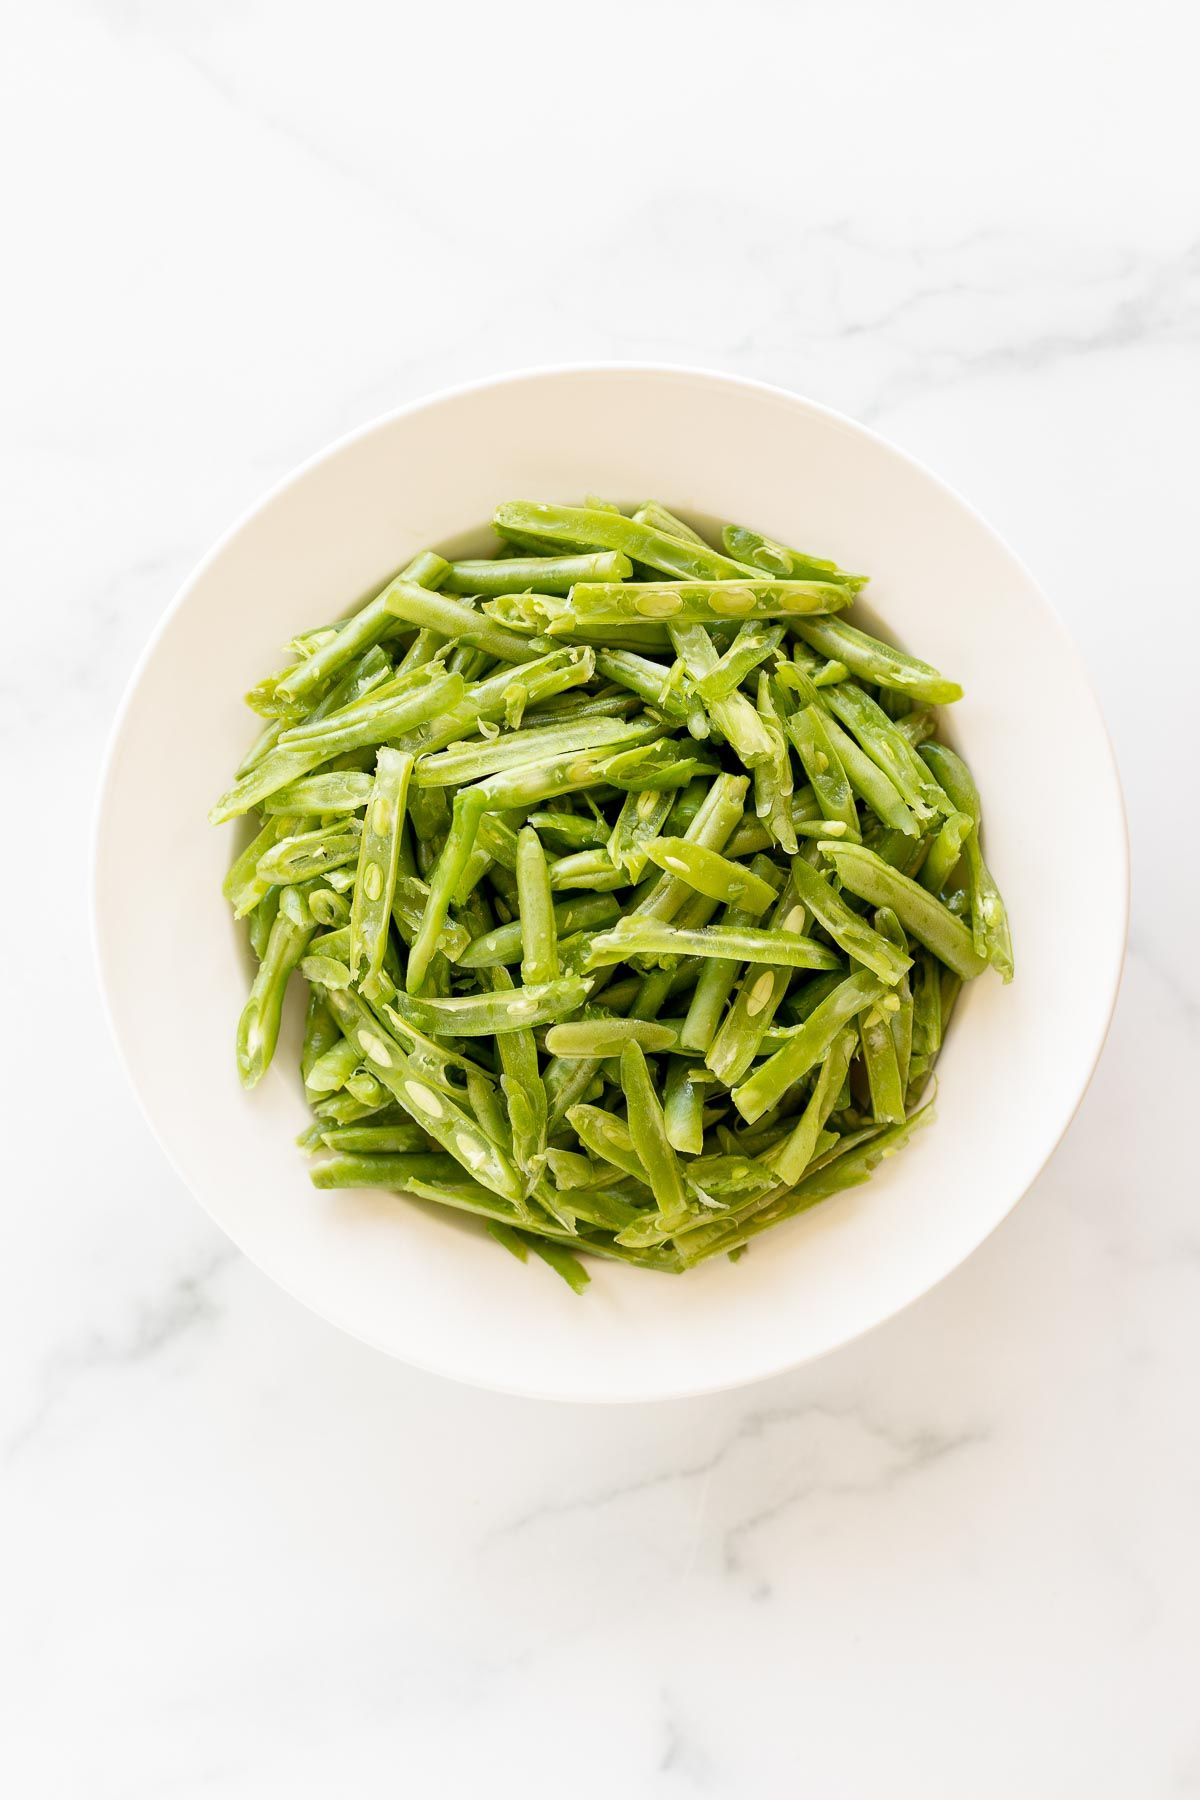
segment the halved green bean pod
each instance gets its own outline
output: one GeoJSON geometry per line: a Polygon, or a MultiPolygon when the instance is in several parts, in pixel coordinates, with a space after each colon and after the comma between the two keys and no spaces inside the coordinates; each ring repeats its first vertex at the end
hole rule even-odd
{"type": "Polygon", "coordinates": [[[556,925],[546,856],[537,833],[531,826],[525,826],[519,834],[516,874],[522,939],[521,976],[527,990],[540,983],[554,983],[559,973],[556,925]]]}
{"type": "Polygon", "coordinates": [[[597,509],[564,507],[534,502],[510,502],[496,508],[492,522],[501,536],[517,543],[614,550],[647,567],[688,579],[725,580],[746,574],[745,567],[696,539],[679,538],[621,515],[597,509]]]}
{"type": "Polygon", "coordinates": [[[396,886],[400,843],[404,826],[407,795],[414,764],[413,756],[384,747],[378,753],[376,773],[364,819],[350,922],[349,963],[353,979],[373,981],[383,966],[396,886]]]}
{"type": "Polygon", "coordinates": [[[916,882],[890,866],[864,846],[822,841],[819,847],[823,855],[832,862],[841,884],[872,905],[890,907],[909,936],[915,938],[965,980],[981,973],[986,964],[973,945],[970,932],[945,906],[916,882]]]}
{"type": "Polygon", "coordinates": [[[899,691],[930,704],[952,703],[962,697],[962,688],[931,666],[900,651],[839,619],[798,620],[794,629],[805,643],[825,657],[842,663],[863,681],[899,691]]]}
{"type": "Polygon", "coordinates": [[[632,572],[632,562],[619,552],[606,551],[597,553],[557,557],[515,557],[496,560],[466,560],[454,562],[438,585],[442,591],[450,594],[487,597],[533,590],[544,593],[566,595],[576,581],[624,581],[632,572]]]}
{"type": "Polygon", "coordinates": [[[780,578],[836,582],[856,591],[866,583],[867,577],[842,571],[833,561],[813,557],[792,549],[775,540],[741,526],[730,525],[723,528],[722,539],[727,553],[745,564],[780,578]]]}
{"type": "Polygon", "coordinates": [[[765,1061],[746,1080],[732,1090],[733,1101],[743,1118],[752,1124],[773,1106],[789,1088],[821,1060],[838,1034],[857,1014],[884,997],[887,986],[864,968],[848,976],[812,1013],[789,1043],[765,1061]]]}
{"type": "Polygon", "coordinates": [[[644,848],[648,859],[698,892],[715,900],[743,908],[755,914],[760,913],[775,900],[776,890],[771,883],[751,869],[729,859],[717,851],[679,837],[662,837],[650,841],[644,848]]]}

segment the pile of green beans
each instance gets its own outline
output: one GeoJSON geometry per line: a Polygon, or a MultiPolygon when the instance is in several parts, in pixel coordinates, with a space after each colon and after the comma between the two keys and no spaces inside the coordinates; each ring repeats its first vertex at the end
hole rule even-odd
{"type": "Polygon", "coordinates": [[[866,1178],[930,1116],[930,1080],[960,986],[992,965],[1006,982],[1014,970],[1005,906],[982,853],[980,797],[965,763],[939,739],[933,708],[961,697],[957,683],[846,619],[865,579],[739,525],[723,529],[720,549],[657,501],[628,512],[592,499],[582,508],[514,501],[496,509],[497,555],[453,562],[426,550],[353,615],[293,638],[284,665],[246,696],[263,729],[210,818],[254,823],[223,887],[259,964],[236,1034],[239,1076],[252,1087],[271,1064],[290,976],[308,983],[300,1071],[313,1122],[302,1136],[315,1186],[389,1189],[477,1215],[500,1245],[524,1262],[531,1250],[580,1292],[589,1278],[580,1253],[677,1273],[720,1253],[736,1258],[759,1232],[866,1178]]]}

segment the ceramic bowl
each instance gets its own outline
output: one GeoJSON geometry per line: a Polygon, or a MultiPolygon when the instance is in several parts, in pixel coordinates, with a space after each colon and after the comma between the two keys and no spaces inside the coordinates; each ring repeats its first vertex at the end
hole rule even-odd
{"type": "Polygon", "coordinates": [[[136,670],[115,726],[98,812],[94,865],[95,928],[102,983],[118,1044],[149,1122],[180,1177],[244,1253],[317,1314],[410,1364],[496,1389],[574,1401],[638,1401],[721,1389],[771,1375],[830,1350],[887,1319],[953,1270],[1003,1219],[1042,1169],[1077,1107],[1104,1041],[1121,969],[1127,919],[1127,847],[1118,777],[1098,707],[1067,633],[1023,567],[989,527],[942,482],[870,431],[787,392],[695,370],[618,366],[535,371],[458,389],[406,407],[332,446],[278,486],[210,552],[174,600],[136,670]],[[255,1091],[242,1091],[234,1069],[234,1030],[249,978],[248,951],[220,893],[234,838],[205,817],[255,733],[241,697],[297,631],[324,621],[371,591],[420,547],[462,543],[505,497],[578,501],[590,491],[631,503],[651,495],[691,517],[739,521],[871,574],[870,607],[896,640],[962,681],[967,697],[952,710],[952,737],[969,759],[984,799],[987,851],[1011,910],[1018,979],[1006,988],[990,973],[965,991],[939,1068],[938,1120],[868,1182],[762,1237],[735,1266],[723,1259],[676,1278],[595,1262],[590,1290],[578,1299],[541,1264],[518,1265],[471,1223],[430,1205],[372,1192],[316,1193],[294,1139],[308,1119],[296,1070],[299,994],[293,1000],[275,1064],[255,1091]]]}

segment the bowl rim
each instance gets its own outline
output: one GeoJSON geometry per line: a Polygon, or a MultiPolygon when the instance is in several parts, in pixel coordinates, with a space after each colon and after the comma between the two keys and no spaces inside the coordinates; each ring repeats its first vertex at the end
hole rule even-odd
{"type": "Polygon", "coordinates": [[[1093,709],[1105,750],[1116,810],[1114,846],[1119,856],[1119,932],[1107,978],[1108,1002],[1086,1056],[1080,1058],[1076,1089],[1059,1127],[1023,1186],[962,1255],[957,1255],[919,1289],[882,1312],[869,1326],[851,1326],[818,1350],[786,1356],[755,1372],[639,1396],[591,1392],[578,1396],[488,1379],[406,1351],[403,1356],[354,1324],[332,1316],[271,1271],[261,1271],[291,1299],[326,1324],[408,1366],[482,1391],[562,1404],[649,1404],[731,1391],[769,1380],[824,1358],[895,1319],[942,1284],[1008,1219],[1046,1168],[1076,1118],[1106,1045],[1120,992],[1128,948],[1131,896],[1131,849],[1127,807],[1112,737],[1084,658],[1058,610],[1008,541],[953,485],[879,431],[823,403],[770,381],[687,363],[616,359],[571,361],[528,365],[444,386],[375,415],[326,444],[286,472],[245,507],[188,572],[152,628],[126,680],[107,731],[95,790],[88,853],[88,904],[91,953],[102,1010],[117,1057],[143,1119],[167,1163],[192,1198],[249,1263],[261,1268],[192,1186],[152,1116],[121,1034],[101,933],[100,857],[119,744],[136,694],[160,642],[195,587],[245,527],[278,497],[358,442],[413,416],[475,393],[565,377],[618,374],[718,386],[767,397],[807,411],[839,431],[871,441],[940,491],[1004,552],[1037,597],[1093,709]]]}

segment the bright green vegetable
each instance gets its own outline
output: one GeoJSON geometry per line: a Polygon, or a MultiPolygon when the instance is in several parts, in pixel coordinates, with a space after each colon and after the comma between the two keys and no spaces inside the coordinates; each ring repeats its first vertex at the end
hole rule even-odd
{"type": "Polygon", "coordinates": [[[858,1182],[912,1135],[960,985],[991,963],[1006,980],[1013,971],[1007,914],[980,845],[980,799],[966,765],[940,741],[935,707],[958,698],[957,683],[842,616],[866,579],[742,526],[725,527],[722,552],[658,500],[627,515],[607,500],[575,508],[520,501],[498,507],[494,523],[514,554],[451,563],[427,551],[346,619],[297,635],[248,699],[267,721],[211,818],[251,820],[223,888],[259,962],[237,1033],[237,1069],[249,1087],[269,1068],[291,973],[310,984],[300,1057],[315,1185],[403,1191],[474,1216],[520,1261],[532,1251],[581,1292],[590,1256],[676,1273],[720,1252],[735,1256],[767,1228],[858,1182]]]}

